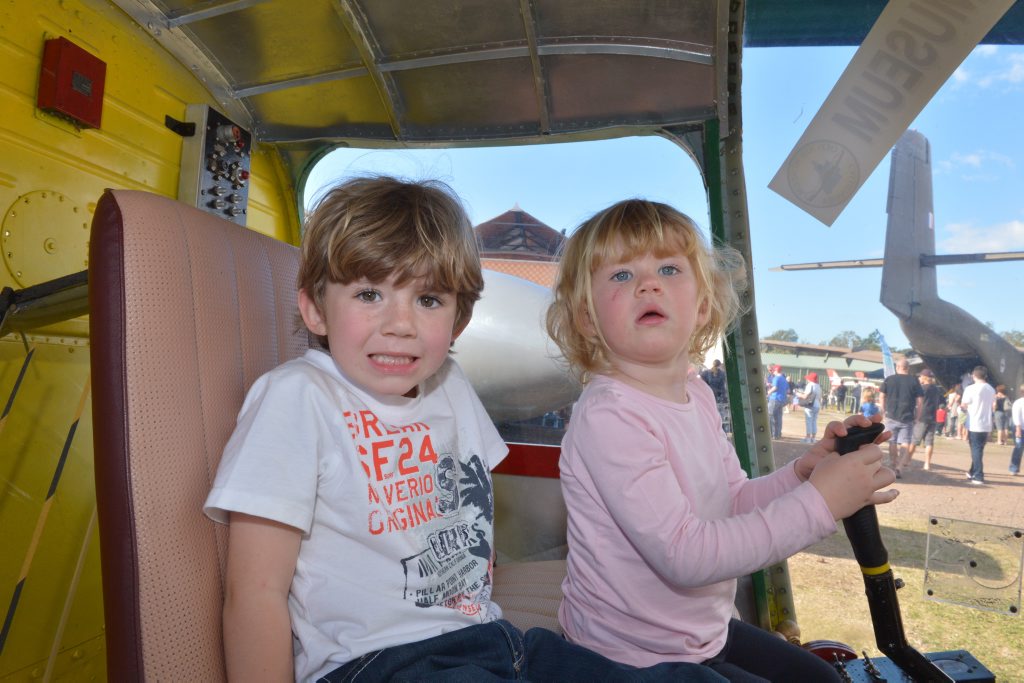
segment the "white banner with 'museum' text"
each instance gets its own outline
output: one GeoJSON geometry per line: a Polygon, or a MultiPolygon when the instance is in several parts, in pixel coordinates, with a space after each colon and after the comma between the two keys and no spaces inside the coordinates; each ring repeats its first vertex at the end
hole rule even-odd
{"type": "Polygon", "coordinates": [[[888,151],[942,85],[1015,0],[890,0],[854,57],[808,127],[771,182],[768,187],[830,226],[888,151]]]}

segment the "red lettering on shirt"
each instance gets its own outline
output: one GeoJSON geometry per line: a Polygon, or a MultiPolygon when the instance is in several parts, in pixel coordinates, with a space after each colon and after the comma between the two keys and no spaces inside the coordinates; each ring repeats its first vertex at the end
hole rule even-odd
{"type": "Polygon", "coordinates": [[[413,448],[412,441],[407,437],[403,437],[399,443],[400,453],[398,461],[398,473],[404,475],[416,474],[419,470],[418,466],[414,464],[410,467],[407,463],[413,458],[413,448]]]}
{"type": "Polygon", "coordinates": [[[423,421],[402,425],[391,425],[382,420],[371,409],[344,413],[346,426],[355,443],[361,466],[369,481],[367,488],[367,529],[372,536],[405,531],[439,518],[434,469],[439,461],[439,456],[432,442],[429,425],[423,421]],[[397,439],[391,437],[399,434],[403,435],[397,439]]]}
{"type": "Polygon", "coordinates": [[[345,420],[345,424],[348,429],[351,438],[356,439],[359,435],[359,430],[351,411],[344,411],[343,416],[345,420]]]}
{"type": "Polygon", "coordinates": [[[371,428],[376,436],[384,436],[378,425],[379,419],[371,410],[363,410],[359,413],[362,424],[363,438],[369,438],[371,428]]]}
{"type": "Polygon", "coordinates": [[[393,477],[394,473],[390,471],[386,472],[382,472],[382,466],[387,465],[389,461],[387,457],[381,452],[393,446],[394,442],[390,440],[376,441],[371,444],[373,464],[377,482],[385,479],[389,479],[393,477]]]}
{"type": "Polygon", "coordinates": [[[419,456],[419,460],[422,462],[430,462],[436,464],[438,460],[437,455],[433,447],[429,434],[426,434],[421,445],[419,456]]]}
{"type": "Polygon", "coordinates": [[[368,530],[371,535],[379,535],[386,532],[390,533],[411,529],[428,522],[438,516],[435,511],[431,500],[426,500],[402,505],[391,510],[377,509],[371,510],[368,515],[368,530]]]}
{"type": "Polygon", "coordinates": [[[368,454],[365,448],[361,445],[357,446],[357,451],[360,457],[360,464],[366,475],[369,478],[371,475],[369,467],[366,462],[366,458],[368,454]]]}

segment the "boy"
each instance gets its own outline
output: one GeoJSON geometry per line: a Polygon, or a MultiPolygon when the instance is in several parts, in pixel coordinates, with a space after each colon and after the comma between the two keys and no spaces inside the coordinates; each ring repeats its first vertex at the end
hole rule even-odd
{"type": "Polygon", "coordinates": [[[417,680],[433,676],[449,680],[585,680],[617,666],[540,628],[521,634],[490,599],[493,563],[493,499],[489,472],[508,452],[458,365],[448,357],[449,348],[468,323],[484,284],[474,234],[459,200],[440,183],[408,183],[389,178],[355,178],[330,191],[308,220],[302,244],[298,303],[302,321],[324,345],[265,374],[250,388],[204,510],[215,520],[231,523],[223,625],[227,666],[231,680],[417,680]]]}

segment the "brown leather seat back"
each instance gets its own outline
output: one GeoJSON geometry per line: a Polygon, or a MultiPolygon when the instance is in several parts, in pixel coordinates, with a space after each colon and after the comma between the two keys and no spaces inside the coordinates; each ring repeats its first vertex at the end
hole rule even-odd
{"type": "Polygon", "coordinates": [[[116,681],[161,680],[215,681],[224,679],[221,626],[227,529],[206,519],[201,509],[247,389],[265,371],[304,352],[310,342],[296,315],[297,249],[170,199],[142,192],[108,190],[98,203],[91,234],[89,270],[90,322],[96,483],[100,530],[109,679],[116,681]]]}

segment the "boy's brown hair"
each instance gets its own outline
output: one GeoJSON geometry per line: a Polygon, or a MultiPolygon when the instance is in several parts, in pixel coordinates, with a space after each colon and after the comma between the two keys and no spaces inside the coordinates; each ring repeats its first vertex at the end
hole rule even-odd
{"type": "Polygon", "coordinates": [[[584,222],[563,245],[560,266],[555,285],[554,300],[547,312],[547,330],[579,378],[585,383],[593,373],[607,372],[610,368],[606,353],[607,346],[598,329],[596,336],[586,332],[585,315],[596,321],[592,297],[592,273],[612,258],[630,258],[648,251],[662,257],[682,252],[687,258],[693,269],[698,288],[699,305],[707,311],[708,321],[692,335],[688,351],[691,362],[699,362],[742,310],[739,294],[746,286],[746,273],[742,256],[732,247],[710,247],[696,225],[688,216],[665,204],[641,199],[632,199],[616,203],[584,222]]]}
{"type": "Polygon", "coordinates": [[[318,202],[305,222],[297,287],[306,290],[319,309],[323,311],[326,288],[329,282],[345,284],[364,278],[375,284],[393,276],[398,286],[422,276],[431,288],[456,294],[455,330],[459,330],[467,324],[484,286],[476,237],[462,203],[448,185],[437,180],[407,181],[385,176],[366,176],[349,179],[333,188],[318,202]]]}

